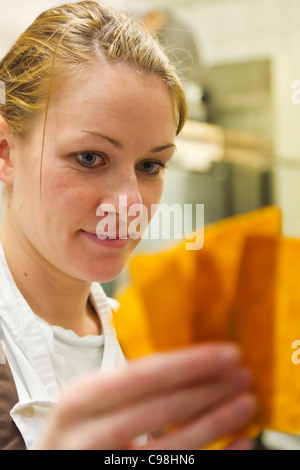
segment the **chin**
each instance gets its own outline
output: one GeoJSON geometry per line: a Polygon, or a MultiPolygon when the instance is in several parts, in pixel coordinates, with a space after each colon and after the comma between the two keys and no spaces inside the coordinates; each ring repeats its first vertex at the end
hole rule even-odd
{"type": "Polygon", "coordinates": [[[83,270],[81,269],[78,277],[83,280],[88,282],[92,282],[105,283],[110,282],[116,279],[120,274],[124,266],[108,266],[102,267],[98,265],[92,269],[90,265],[87,269],[83,270]]]}

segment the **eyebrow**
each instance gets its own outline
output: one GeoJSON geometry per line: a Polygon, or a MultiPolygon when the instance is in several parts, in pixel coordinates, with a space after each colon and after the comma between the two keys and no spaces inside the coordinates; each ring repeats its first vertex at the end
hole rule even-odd
{"type": "MultiPolygon", "coordinates": [[[[98,132],[94,131],[82,130],[84,131],[81,132],[90,134],[94,136],[99,137],[103,139],[108,141],[110,143],[115,147],[119,149],[123,149],[124,148],[121,142],[117,139],[112,138],[108,136],[102,134],[98,132]]],[[[150,153],[158,153],[165,150],[169,148],[173,148],[175,149],[177,148],[175,144],[174,143],[170,143],[165,145],[156,147],[154,149],[150,150],[150,153]]]]}

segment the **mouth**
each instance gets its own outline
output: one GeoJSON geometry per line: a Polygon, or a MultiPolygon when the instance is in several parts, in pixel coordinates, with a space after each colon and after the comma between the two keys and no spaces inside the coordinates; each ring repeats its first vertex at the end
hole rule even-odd
{"type": "Polygon", "coordinates": [[[128,245],[129,239],[129,235],[122,235],[118,236],[118,234],[112,234],[110,235],[106,233],[104,234],[89,232],[82,230],[80,230],[80,231],[86,239],[98,244],[98,245],[103,246],[110,248],[120,248],[118,249],[124,248],[128,245]]]}

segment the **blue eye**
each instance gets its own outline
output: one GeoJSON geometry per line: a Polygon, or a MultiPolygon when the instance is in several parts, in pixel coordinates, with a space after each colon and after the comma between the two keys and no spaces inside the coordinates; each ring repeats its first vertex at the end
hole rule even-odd
{"type": "Polygon", "coordinates": [[[75,155],[78,162],[84,166],[94,168],[99,166],[104,163],[103,162],[103,157],[100,155],[96,153],[92,152],[81,152],[83,153],[78,153],[75,155]]]}
{"type": "Polygon", "coordinates": [[[145,161],[140,163],[140,167],[141,171],[149,175],[158,175],[162,170],[166,168],[166,166],[163,162],[153,161],[145,161]]]}

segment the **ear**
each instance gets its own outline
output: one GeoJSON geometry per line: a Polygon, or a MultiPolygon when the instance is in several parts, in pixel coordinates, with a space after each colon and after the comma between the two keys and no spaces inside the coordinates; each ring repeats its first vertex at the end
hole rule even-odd
{"type": "Polygon", "coordinates": [[[12,186],[13,182],[13,160],[12,156],[13,144],[14,140],[10,129],[7,123],[4,118],[0,114],[0,180],[7,186],[12,186]]]}

